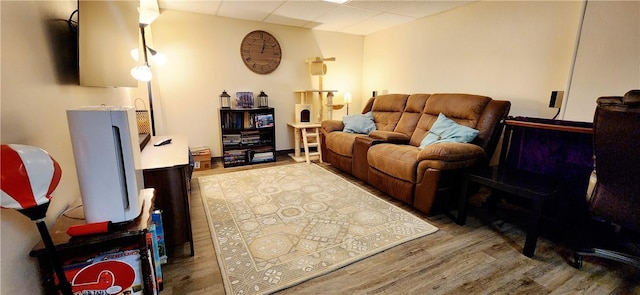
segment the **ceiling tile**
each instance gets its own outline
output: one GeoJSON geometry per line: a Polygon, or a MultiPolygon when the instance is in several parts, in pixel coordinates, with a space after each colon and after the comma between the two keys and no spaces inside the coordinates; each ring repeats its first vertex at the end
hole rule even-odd
{"type": "Polygon", "coordinates": [[[237,18],[251,20],[261,21],[267,18],[275,9],[281,5],[283,1],[222,1],[218,11],[217,15],[227,17],[237,18]]]}
{"type": "Polygon", "coordinates": [[[366,35],[372,33],[395,26],[414,20],[414,18],[387,13],[382,13],[384,14],[377,15],[371,18],[366,19],[360,22],[340,30],[340,32],[344,33],[360,35],[366,35]]]}
{"type": "Polygon", "coordinates": [[[419,18],[435,14],[457,7],[467,4],[472,1],[410,1],[404,2],[403,0],[403,5],[400,6],[389,11],[389,12],[397,14],[411,17],[415,18],[419,18]]]}
{"type": "Polygon", "coordinates": [[[292,18],[275,14],[271,14],[263,21],[270,23],[292,26],[301,27],[306,27],[304,26],[310,23],[310,21],[302,19],[292,18]]]}
{"type": "Polygon", "coordinates": [[[369,0],[353,0],[346,3],[344,5],[355,7],[384,12],[386,12],[401,6],[406,2],[414,2],[412,1],[385,1],[379,0],[381,1],[369,0]]]}
{"type": "Polygon", "coordinates": [[[273,14],[280,16],[310,21],[312,21],[318,18],[339,6],[339,4],[323,1],[287,1],[284,3],[273,12],[273,14]]]}
{"type": "Polygon", "coordinates": [[[379,14],[381,12],[348,6],[339,6],[313,21],[321,24],[315,28],[322,30],[338,31],[344,28],[379,14]]]}
{"type": "Polygon", "coordinates": [[[165,9],[181,11],[188,12],[205,14],[216,15],[219,6],[222,1],[213,1],[215,0],[207,1],[196,1],[174,0],[159,0],[158,2],[160,9],[165,9]]]}
{"type": "Polygon", "coordinates": [[[206,14],[292,26],[361,35],[365,35],[385,29],[420,18],[435,14],[477,1],[477,0],[415,0],[410,1],[398,0],[352,0],[343,4],[339,4],[317,0],[255,0],[251,1],[243,0],[157,0],[161,10],[167,9],[206,14]]]}

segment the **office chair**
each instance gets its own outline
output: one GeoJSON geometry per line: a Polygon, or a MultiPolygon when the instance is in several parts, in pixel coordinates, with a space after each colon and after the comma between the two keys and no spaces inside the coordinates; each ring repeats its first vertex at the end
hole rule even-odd
{"type": "MultiPolygon", "coordinates": [[[[636,237],[640,231],[640,90],[631,90],[622,97],[601,97],[597,99],[597,106],[594,117],[594,128],[593,143],[595,163],[596,182],[592,192],[587,194],[587,202],[591,219],[612,224],[618,237],[636,237]]],[[[640,268],[639,246],[630,242],[624,250],[616,249],[586,248],[578,250],[575,254],[575,268],[582,268],[583,256],[594,256],[626,263],[640,268]]],[[[597,231],[590,229],[591,234],[597,231]]]]}

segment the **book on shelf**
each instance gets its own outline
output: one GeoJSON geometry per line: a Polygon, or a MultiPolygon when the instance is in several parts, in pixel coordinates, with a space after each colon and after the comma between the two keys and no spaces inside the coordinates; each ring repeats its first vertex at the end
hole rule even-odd
{"type": "Polygon", "coordinates": [[[226,134],[222,136],[223,144],[224,145],[237,145],[242,143],[242,138],[240,134],[226,134]]]}
{"type": "Polygon", "coordinates": [[[233,150],[225,151],[225,156],[228,155],[245,155],[248,150],[244,149],[240,149],[242,150],[233,150]]]}
{"type": "Polygon", "coordinates": [[[261,133],[257,130],[244,130],[240,132],[240,134],[245,135],[250,135],[259,134],[261,133]]]}
{"type": "Polygon", "coordinates": [[[267,152],[257,152],[253,153],[251,160],[251,162],[260,162],[271,161],[275,159],[273,151],[269,151],[267,152]]]}
{"type": "Polygon", "coordinates": [[[241,142],[242,144],[251,145],[259,144],[261,142],[260,140],[260,136],[258,135],[256,136],[244,136],[242,137],[241,142]]]}
{"type": "Polygon", "coordinates": [[[222,129],[236,129],[243,128],[245,125],[244,118],[244,114],[242,113],[234,113],[228,112],[223,114],[222,123],[222,129]]]}
{"type": "Polygon", "coordinates": [[[223,156],[224,162],[226,164],[242,163],[246,163],[247,161],[247,151],[249,150],[230,150],[225,152],[223,156]]]}
{"type": "Polygon", "coordinates": [[[274,155],[273,152],[264,152],[260,153],[254,153],[253,157],[254,159],[259,158],[273,158],[274,155]]]}

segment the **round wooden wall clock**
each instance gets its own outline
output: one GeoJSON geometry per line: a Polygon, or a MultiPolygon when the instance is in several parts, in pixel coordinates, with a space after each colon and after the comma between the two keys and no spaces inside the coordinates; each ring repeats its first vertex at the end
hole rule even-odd
{"type": "Polygon", "coordinates": [[[240,49],[241,51],[241,56],[246,66],[252,71],[259,74],[268,74],[277,69],[281,61],[282,54],[280,44],[274,36],[267,32],[261,30],[257,30],[249,33],[243,38],[240,49]]]}

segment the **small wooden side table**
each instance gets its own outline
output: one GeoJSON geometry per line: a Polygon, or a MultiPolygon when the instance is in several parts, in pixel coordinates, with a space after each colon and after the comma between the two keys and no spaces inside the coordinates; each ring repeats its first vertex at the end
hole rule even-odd
{"type": "Polygon", "coordinates": [[[554,182],[551,178],[520,171],[515,171],[496,166],[492,166],[487,168],[477,170],[467,173],[461,189],[460,201],[456,223],[463,225],[466,221],[466,214],[468,203],[468,187],[471,182],[476,183],[532,201],[531,211],[529,214],[526,238],[523,250],[523,255],[533,258],[539,233],[539,227],[544,203],[548,200],[558,197],[562,192],[562,186],[554,182]]]}

